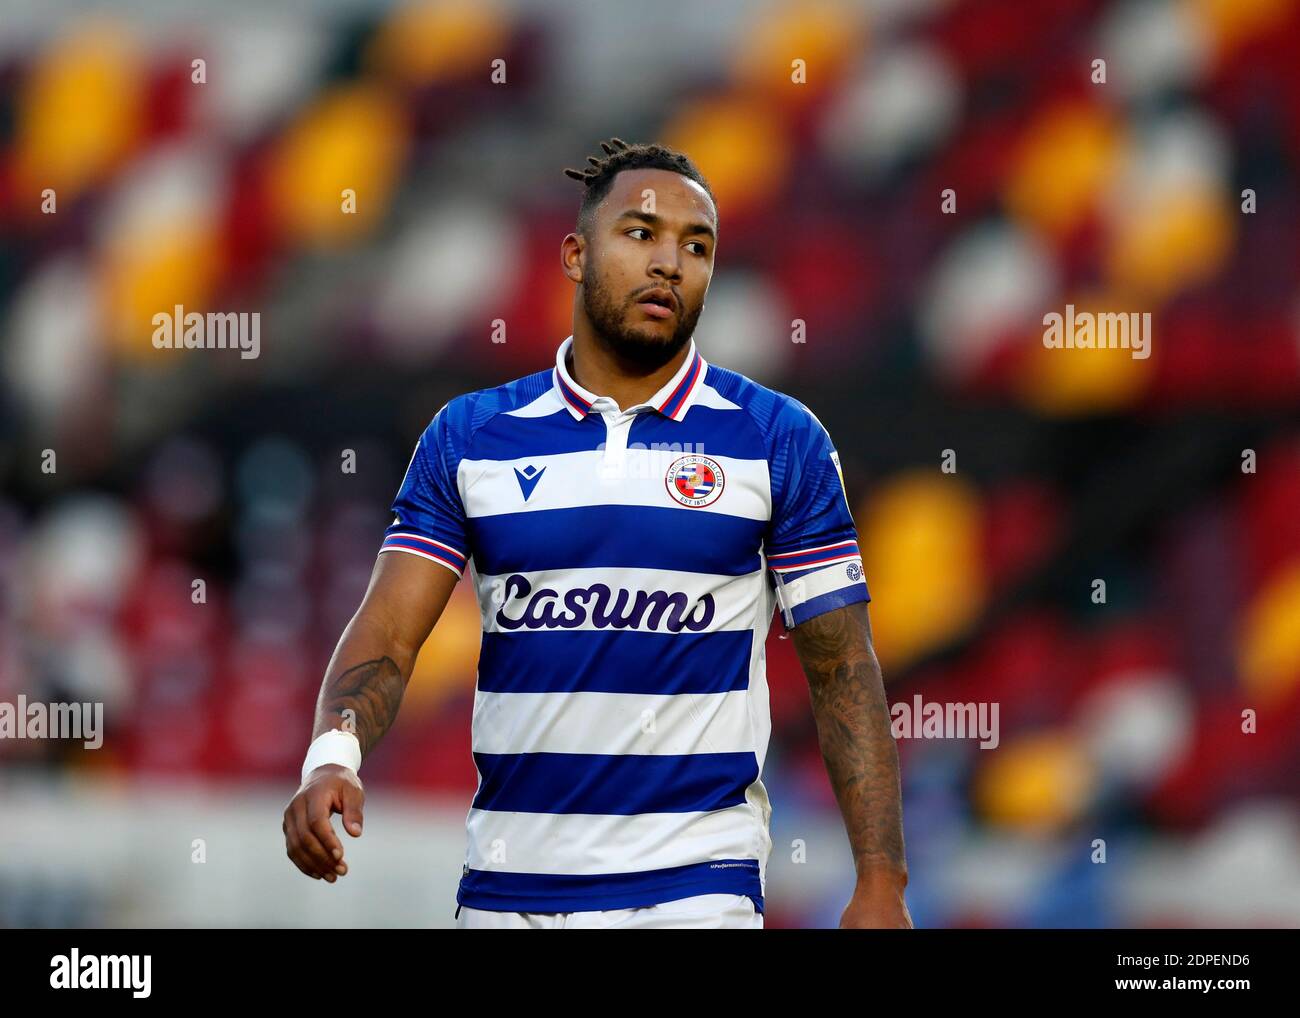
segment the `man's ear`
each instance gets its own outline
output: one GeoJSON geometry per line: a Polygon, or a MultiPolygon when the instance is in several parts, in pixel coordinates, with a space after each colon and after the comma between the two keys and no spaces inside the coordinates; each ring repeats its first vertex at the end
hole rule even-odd
{"type": "Polygon", "coordinates": [[[562,270],[567,277],[576,284],[582,284],[584,276],[586,243],[580,234],[570,232],[562,243],[561,256],[562,270]],[[576,257],[570,258],[568,253],[573,246],[577,247],[576,257]]]}

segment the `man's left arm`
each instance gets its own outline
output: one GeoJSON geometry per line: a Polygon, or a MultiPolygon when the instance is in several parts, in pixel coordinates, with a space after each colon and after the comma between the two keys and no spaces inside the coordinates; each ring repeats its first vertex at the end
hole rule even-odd
{"type": "Polygon", "coordinates": [[[821,751],[846,827],[855,863],[856,885],[853,897],[841,916],[840,928],[912,928],[912,922],[904,898],[907,875],[903,836],[898,752],[892,734],[880,667],[873,648],[867,602],[861,601],[818,614],[789,630],[809,684],[821,751]]]}

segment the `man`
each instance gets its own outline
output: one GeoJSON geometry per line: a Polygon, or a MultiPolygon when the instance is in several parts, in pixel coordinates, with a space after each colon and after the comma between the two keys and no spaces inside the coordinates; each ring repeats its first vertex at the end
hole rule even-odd
{"type": "Polygon", "coordinates": [[[709,187],[687,157],[659,145],[627,145],[615,138],[589,171],[564,171],[587,185],[576,229],[562,241],[562,269],[576,284],[572,335],[559,346],[554,368],[452,400],[437,412],[414,450],[365,599],[342,635],[322,685],[302,786],[284,813],[288,855],[303,872],[331,883],[348,871],[329,817],[338,811],[350,835],[361,835],[363,794],[358,763],[393,722],[417,653],[467,567],[479,596],[484,630],[472,726],[478,787],[467,819],[468,847],[457,899],[460,927],[762,927],[770,806],[760,775],[770,732],[764,639],[777,606],[808,678],[823,756],[849,833],[858,879],[841,927],[909,927],[897,756],[867,615],[868,594],[836,454],[821,422],[799,402],[703,360],[692,339],[712,273],[719,220],[709,187]]]}

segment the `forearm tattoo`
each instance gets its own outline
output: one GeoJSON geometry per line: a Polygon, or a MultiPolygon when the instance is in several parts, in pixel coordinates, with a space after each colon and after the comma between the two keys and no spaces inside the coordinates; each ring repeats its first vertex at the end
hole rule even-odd
{"type": "Polygon", "coordinates": [[[906,870],[902,824],[901,795],[897,748],[891,734],[889,710],[878,665],[870,643],[870,626],[865,603],[858,603],[821,614],[794,628],[791,635],[808,680],[823,758],[845,822],[859,875],[870,868],[902,873],[906,870]]]}
{"type": "Polygon", "coordinates": [[[391,657],[385,657],[356,665],[325,681],[318,700],[315,729],[316,734],[337,728],[353,732],[358,737],[363,757],[388,729],[396,717],[405,687],[405,681],[397,664],[391,657]]]}

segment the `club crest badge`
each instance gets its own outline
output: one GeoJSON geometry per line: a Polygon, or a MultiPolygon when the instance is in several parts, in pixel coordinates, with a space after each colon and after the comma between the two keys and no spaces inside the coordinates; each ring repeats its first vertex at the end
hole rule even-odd
{"type": "Polygon", "coordinates": [[[725,480],[723,469],[715,460],[701,455],[691,455],[676,459],[668,468],[665,478],[666,487],[671,497],[680,504],[689,507],[703,507],[716,502],[723,492],[725,480]]]}

